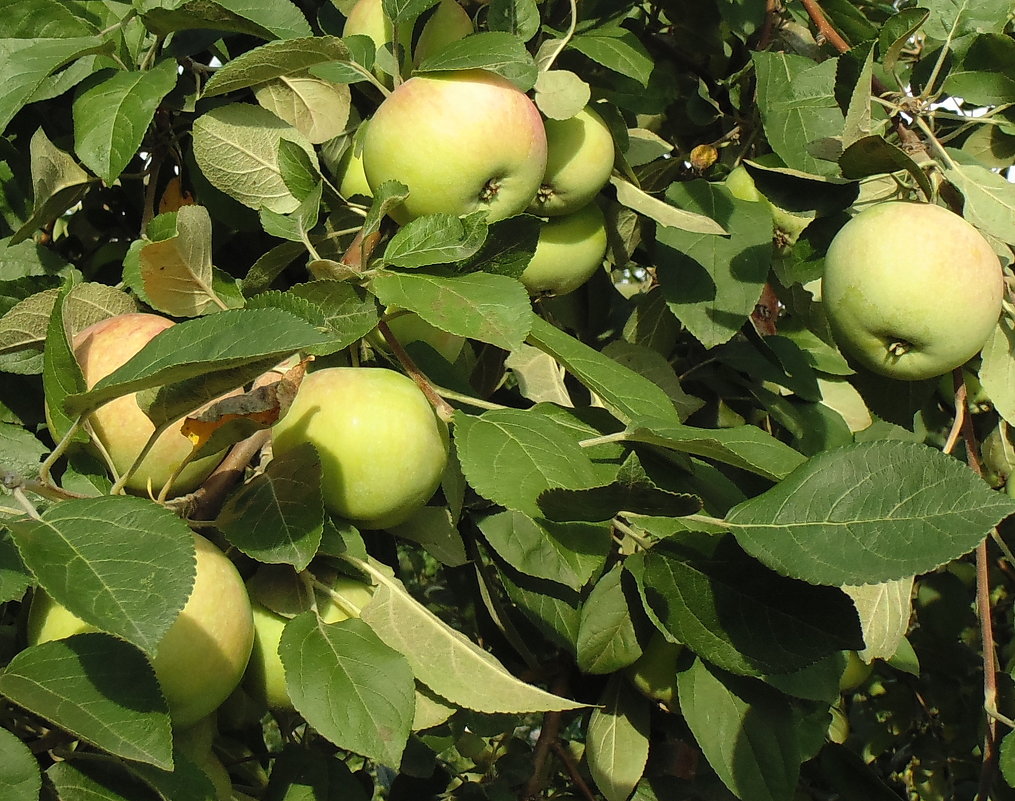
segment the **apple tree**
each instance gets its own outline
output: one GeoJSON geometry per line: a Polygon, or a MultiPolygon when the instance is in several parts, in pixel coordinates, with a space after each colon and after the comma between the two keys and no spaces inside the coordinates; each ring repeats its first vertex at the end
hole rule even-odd
{"type": "Polygon", "coordinates": [[[1015,530],[1015,312],[1011,291],[1015,241],[1015,2],[1011,0],[540,0],[4,0],[0,35],[0,801],[202,801],[582,799],[586,800],[1015,799],[1015,530]]]}

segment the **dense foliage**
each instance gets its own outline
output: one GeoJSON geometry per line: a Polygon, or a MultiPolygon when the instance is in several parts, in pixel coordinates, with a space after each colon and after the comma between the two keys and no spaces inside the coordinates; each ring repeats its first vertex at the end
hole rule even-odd
{"type": "MultiPolygon", "coordinates": [[[[348,30],[351,0],[5,0],[0,21],[0,800],[163,799],[661,799],[1003,799],[1015,797],[1013,569],[1009,473],[1015,464],[1015,312],[1008,295],[1015,240],[1015,4],[1010,0],[658,0],[469,0],[467,29],[437,44],[423,31],[438,11],[436,0],[383,0],[388,41],[348,30]],[[412,74],[443,75],[485,69],[528,94],[549,124],[594,109],[614,140],[613,172],[594,200],[606,220],[605,256],[589,281],[566,295],[535,291],[521,279],[546,225],[537,215],[401,214],[409,188],[397,179],[356,185],[351,170],[364,149],[364,121],[412,74]],[[832,238],[857,211],[894,199],[934,203],[962,215],[989,242],[1007,277],[1001,318],[976,358],[942,377],[903,382],[867,371],[836,346],[820,299],[824,257],[832,238]],[[434,448],[448,460],[435,495],[411,516],[354,523],[333,513],[327,459],[304,442],[273,455],[268,432],[297,395],[305,371],[348,366],[393,368],[415,381],[451,434],[434,448]],[[255,653],[243,684],[195,728],[173,727],[174,688],[212,647],[198,637],[159,650],[196,584],[193,529],[226,552],[246,584],[259,636],[279,643],[255,653]],[[213,456],[193,492],[172,496],[174,464],[136,479],[97,432],[102,407],[132,393],[159,432],[184,427],[193,459],[213,456]],[[177,321],[94,388],[75,349],[81,330],[138,310],[177,321]],[[48,597],[69,615],[51,640],[40,610],[48,597]]],[[[390,466],[411,451],[385,441],[377,421],[357,458],[390,466]]],[[[874,244],[907,264],[919,241],[877,229],[874,244]]],[[[948,304],[939,287],[913,280],[912,297],[948,304]]],[[[461,163],[426,165],[452,185],[467,172],[461,163]]],[[[578,259],[565,234],[556,259],[578,259]]]]}

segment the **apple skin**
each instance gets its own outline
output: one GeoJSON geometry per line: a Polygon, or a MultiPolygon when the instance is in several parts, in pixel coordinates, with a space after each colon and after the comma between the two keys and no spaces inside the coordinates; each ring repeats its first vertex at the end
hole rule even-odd
{"type": "Polygon", "coordinates": [[[472,19],[462,6],[455,0],[440,0],[434,12],[424,25],[416,44],[414,52],[414,62],[418,64],[439,51],[449,44],[466,37],[475,31],[472,19]]]}
{"type": "Polygon", "coordinates": [[[397,180],[409,188],[410,196],[390,212],[400,224],[425,214],[444,213],[459,216],[478,211],[487,211],[489,223],[523,212],[535,196],[546,167],[546,135],[540,114],[530,99],[502,77],[478,69],[412,77],[397,87],[377,108],[364,137],[363,163],[367,180],[374,194],[384,181],[397,180]]]}
{"type": "Polygon", "coordinates": [[[588,205],[609,180],[614,164],[614,142],[608,126],[591,106],[587,106],[574,117],[564,120],[547,119],[544,123],[547,141],[547,160],[545,172],[534,200],[529,207],[529,211],[540,216],[556,216],[570,214],[588,205]]]}
{"type": "Polygon", "coordinates": [[[335,178],[338,184],[338,189],[343,198],[347,199],[357,195],[372,198],[372,191],[366,177],[363,164],[361,141],[369,121],[364,121],[357,131],[355,139],[342,155],[335,169],[335,178]]]}
{"type": "Polygon", "coordinates": [[[856,651],[845,651],[846,663],[839,678],[839,689],[841,693],[854,691],[868,679],[873,670],[873,665],[864,661],[856,651]]]}
{"type": "Polygon", "coordinates": [[[562,217],[552,217],[542,225],[535,253],[520,278],[531,295],[548,294],[562,295],[573,291],[583,285],[601,268],[607,248],[607,236],[604,216],[597,204],[591,203],[581,210],[562,217]]]}
{"type": "MultiPolygon", "coordinates": [[[[282,633],[288,619],[265,606],[256,600],[252,600],[255,635],[254,646],[243,682],[245,690],[272,710],[293,710],[293,705],[286,687],[284,668],[278,650],[282,633]]],[[[332,589],[347,599],[355,607],[362,609],[372,598],[373,588],[366,584],[346,576],[338,576],[332,584],[332,589]]],[[[324,623],[334,623],[347,619],[351,616],[328,595],[318,592],[316,597],[318,613],[324,623]]]]}
{"type": "MultiPolygon", "coordinates": [[[[161,332],[175,324],[169,319],[154,314],[132,313],[107,318],[80,331],[73,339],[73,349],[88,388],[124,364],[161,332]]],[[[135,394],[116,398],[89,415],[89,422],[94,433],[108,454],[118,474],[124,473],[131,465],[156,428],[137,403],[135,394]]],[[[180,420],[162,433],[149,453],[124,487],[129,491],[138,494],[147,494],[149,482],[154,493],[158,493],[177,467],[192,452],[192,444],[179,430],[180,420]]],[[[187,466],[172,486],[171,496],[189,492],[199,486],[221,460],[223,453],[196,460],[187,466]]]]}
{"type": "MultiPolygon", "coordinates": [[[[191,727],[214,711],[238,685],[244,673],[252,649],[254,633],[251,606],[245,586],[236,568],[225,554],[205,538],[194,533],[196,556],[196,575],[193,591],[178,617],[161,640],[152,663],[157,678],[168,703],[174,727],[184,729],[191,727]]],[[[97,629],[80,619],[41,590],[37,590],[33,598],[27,624],[28,643],[32,645],[97,629]]]]}
{"type": "Polygon", "coordinates": [[[1001,309],[1003,278],[999,259],[983,236],[963,218],[937,205],[891,200],[866,209],[849,221],[835,236],[827,252],[821,287],[823,306],[833,335],[843,351],[871,371],[900,380],[918,380],[939,376],[965,363],[979,352],[995,328],[1001,309]]]}
{"type": "Polygon", "coordinates": [[[403,522],[430,499],[440,482],[447,461],[449,442],[447,425],[435,413],[431,405],[413,381],[401,373],[381,368],[333,367],[307,374],[289,411],[273,428],[274,453],[279,456],[307,441],[315,446],[322,462],[324,503],[332,512],[366,529],[386,528],[403,522]]]}

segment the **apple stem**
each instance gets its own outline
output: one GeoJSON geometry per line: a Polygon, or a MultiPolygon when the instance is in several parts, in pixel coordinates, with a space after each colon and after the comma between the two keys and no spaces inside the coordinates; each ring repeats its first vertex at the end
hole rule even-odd
{"type": "Polygon", "coordinates": [[[888,347],[888,352],[893,356],[897,358],[902,356],[909,352],[912,347],[910,343],[901,340],[891,343],[888,347]]]}
{"type": "Polygon", "coordinates": [[[339,593],[319,580],[307,571],[305,571],[313,587],[327,596],[333,601],[351,618],[357,618],[361,616],[362,608],[352,603],[339,593]]]}
{"type": "Polygon", "coordinates": [[[403,368],[417,385],[435,409],[439,417],[447,423],[451,421],[455,411],[440,395],[424,374],[420,370],[390,329],[386,322],[380,320],[377,325],[380,332],[403,368]]]}
{"type": "Polygon", "coordinates": [[[40,466],[39,475],[39,480],[44,484],[50,486],[55,486],[55,482],[52,480],[51,471],[56,462],[62,457],[70,445],[74,437],[82,425],[82,417],[77,417],[57,444],[54,449],[43,462],[40,466]]]}

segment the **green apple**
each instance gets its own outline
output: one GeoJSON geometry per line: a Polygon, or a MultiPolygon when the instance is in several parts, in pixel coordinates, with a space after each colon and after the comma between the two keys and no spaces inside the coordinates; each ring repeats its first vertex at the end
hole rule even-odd
{"type": "Polygon", "coordinates": [[[785,210],[777,206],[758,190],[754,180],[744,165],[740,164],[731,171],[725,180],[726,187],[734,197],[746,201],[763,203],[772,215],[775,241],[778,245],[789,246],[796,242],[802,232],[811,223],[812,215],[799,215],[785,210]]]}
{"type": "Polygon", "coordinates": [[[562,217],[552,217],[542,224],[536,249],[532,258],[520,277],[521,281],[532,295],[545,294],[563,295],[573,291],[588,281],[597,270],[601,269],[607,248],[607,235],[604,215],[596,203],[591,203],[578,211],[562,217]]]}
{"type": "MultiPolygon", "coordinates": [[[[251,606],[244,583],[233,563],[213,544],[195,533],[196,573],[194,587],[186,604],[159,644],[152,665],[168,704],[174,726],[183,729],[189,728],[214,711],[230,694],[243,676],[251,651],[254,633],[251,606]]],[[[40,590],[36,590],[30,609],[27,628],[29,644],[36,644],[95,629],[40,590]]]]}
{"type": "Polygon", "coordinates": [[[411,195],[390,213],[400,223],[425,214],[444,213],[458,216],[486,210],[490,222],[523,212],[534,197],[546,167],[546,137],[542,119],[531,100],[506,79],[482,70],[469,70],[416,76],[402,83],[383,101],[371,119],[364,139],[363,164],[368,182],[374,193],[384,181],[395,180],[407,186],[411,195]]]}
{"type": "MultiPolygon", "coordinates": [[[[293,706],[286,687],[284,670],[278,649],[283,630],[289,618],[274,611],[252,598],[255,635],[253,648],[244,679],[243,686],[252,696],[274,710],[292,710],[293,706]]],[[[364,608],[372,598],[373,588],[362,582],[346,576],[338,576],[331,584],[332,591],[343,599],[345,606],[341,605],[333,596],[320,591],[316,593],[317,610],[322,622],[333,623],[350,618],[350,612],[364,608]]]]}
{"type": "Polygon", "coordinates": [[[846,662],[840,675],[839,684],[839,692],[849,692],[854,690],[864,683],[874,670],[872,664],[864,661],[855,650],[845,651],[846,662]]]}
{"type": "Polygon", "coordinates": [[[546,169],[535,198],[529,208],[532,213],[542,216],[567,215],[587,206],[605,185],[611,175],[614,163],[614,142],[608,126],[591,106],[587,106],[575,116],[564,120],[547,119],[544,123],[547,142],[547,156],[546,169]]]}
{"type": "Polygon", "coordinates": [[[424,24],[415,46],[414,60],[417,64],[438,52],[450,43],[462,39],[474,32],[474,27],[471,17],[456,0],[440,0],[434,12],[424,24]]]}
{"type": "MultiPolygon", "coordinates": [[[[123,365],[161,332],[175,324],[169,319],[153,314],[133,313],[110,317],[81,330],[73,339],[73,349],[88,388],[123,365]]],[[[155,430],[155,426],[138,405],[135,394],[130,394],[113,400],[93,412],[88,419],[92,432],[108,455],[117,473],[121,474],[129,468],[155,430]]],[[[125,486],[128,491],[146,495],[149,485],[154,493],[158,493],[176,469],[192,453],[192,442],[179,431],[180,420],[165,430],[125,486]]],[[[183,494],[198,487],[221,460],[222,455],[218,454],[195,461],[187,466],[173,484],[171,495],[183,494]]]]}
{"type": "Polygon", "coordinates": [[[205,773],[213,784],[217,801],[229,801],[232,797],[232,781],[226,769],[212,747],[214,739],[217,734],[216,717],[214,713],[205,717],[187,729],[174,731],[174,744],[184,754],[197,764],[205,773]]]}
{"type": "Polygon", "coordinates": [[[840,705],[830,706],[829,711],[831,718],[827,732],[828,739],[833,743],[842,744],[847,741],[850,733],[850,725],[848,719],[840,705]]]}
{"type": "MultiPolygon", "coordinates": [[[[463,349],[465,338],[442,330],[432,325],[415,313],[389,308],[387,313],[392,315],[387,324],[398,341],[404,347],[413,342],[422,342],[428,345],[441,355],[447,362],[454,363],[463,349]]],[[[388,343],[378,331],[376,342],[384,347],[388,343]]]]}
{"type": "Polygon", "coordinates": [[[411,379],[398,372],[380,368],[335,367],[319,370],[306,376],[288,413],[273,428],[274,453],[283,454],[307,441],[315,446],[322,462],[324,503],[332,512],[366,529],[386,528],[402,522],[427,502],[439,485],[447,460],[449,444],[447,425],[436,414],[426,397],[411,379]]]}
{"type": "Polygon", "coordinates": [[[939,376],[960,366],[979,352],[996,326],[1001,308],[1003,278],[999,259],[983,236],[959,215],[933,204],[892,201],[869,207],[850,220],[835,236],[826,255],[821,290],[823,305],[833,336],[845,353],[870,370],[895,379],[916,380],[939,376]]]}
{"type": "Polygon", "coordinates": [[[334,171],[334,177],[338,185],[338,189],[343,198],[347,199],[357,195],[363,196],[368,198],[372,197],[372,191],[366,177],[363,165],[362,148],[362,140],[367,128],[369,121],[363,121],[357,130],[353,140],[342,155],[334,171]]]}
{"type": "Polygon", "coordinates": [[[640,657],[631,665],[625,668],[626,675],[636,689],[650,699],[659,702],[671,710],[675,710],[677,706],[676,681],[677,663],[684,645],[671,642],[659,631],[654,631],[640,657]]]}

